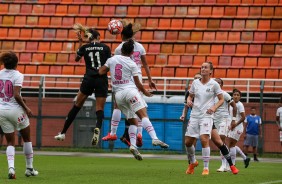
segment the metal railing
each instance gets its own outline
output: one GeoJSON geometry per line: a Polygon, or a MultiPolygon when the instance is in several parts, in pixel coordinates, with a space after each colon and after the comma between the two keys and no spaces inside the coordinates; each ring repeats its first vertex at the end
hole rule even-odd
{"type": "MultiPolygon", "coordinates": [[[[25,89],[22,94],[38,94],[39,85],[42,80],[42,95],[44,99],[48,95],[54,95],[58,94],[63,95],[75,95],[80,86],[81,80],[83,76],[79,75],[37,75],[25,74],[24,86],[22,87],[25,89]]],[[[246,94],[246,102],[248,103],[251,98],[252,93],[261,93],[261,84],[263,81],[263,89],[264,93],[270,93],[282,94],[282,79],[253,79],[231,78],[223,78],[224,84],[223,89],[228,92],[232,92],[233,88],[238,88],[242,92],[246,94]]],[[[189,88],[193,80],[192,78],[161,77],[153,77],[153,81],[157,84],[158,94],[162,95],[166,97],[171,96],[171,92],[175,92],[180,94],[184,94],[185,89],[189,88]]],[[[143,83],[147,89],[148,85],[147,77],[143,77],[143,83]]],[[[111,90],[111,84],[108,89],[111,90]]],[[[110,76],[109,78],[109,83],[110,85],[110,76]]]]}

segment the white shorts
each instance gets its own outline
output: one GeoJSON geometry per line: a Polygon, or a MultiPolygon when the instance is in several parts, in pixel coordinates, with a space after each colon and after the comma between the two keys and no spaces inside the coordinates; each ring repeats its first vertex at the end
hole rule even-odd
{"type": "Polygon", "coordinates": [[[146,104],[144,100],[141,96],[141,95],[137,89],[133,89],[132,88],[124,90],[116,92],[115,95],[115,99],[118,107],[123,113],[126,117],[127,119],[136,118],[137,118],[137,115],[135,113],[139,110],[143,108],[146,108],[146,104]]]}
{"type": "Polygon", "coordinates": [[[282,142],[282,131],[279,131],[280,135],[280,142],[282,142]]]}
{"type": "Polygon", "coordinates": [[[187,129],[185,135],[186,136],[198,138],[200,137],[200,135],[208,134],[210,138],[211,134],[211,132],[213,124],[213,120],[212,117],[204,117],[199,119],[197,118],[190,117],[190,120],[188,126],[187,124],[187,129]]]}
{"type": "Polygon", "coordinates": [[[228,136],[228,137],[236,140],[239,141],[240,137],[243,132],[244,127],[242,126],[237,126],[233,131],[229,131],[228,136]]]}
{"type": "Polygon", "coordinates": [[[221,135],[227,136],[228,134],[228,127],[230,126],[231,122],[231,118],[222,118],[218,119],[214,119],[214,124],[218,131],[218,134],[221,135]]]}
{"type": "Polygon", "coordinates": [[[22,108],[16,108],[14,109],[4,110],[0,110],[0,124],[4,133],[12,133],[16,130],[21,130],[29,126],[29,119],[27,115],[23,110],[22,108]]]}

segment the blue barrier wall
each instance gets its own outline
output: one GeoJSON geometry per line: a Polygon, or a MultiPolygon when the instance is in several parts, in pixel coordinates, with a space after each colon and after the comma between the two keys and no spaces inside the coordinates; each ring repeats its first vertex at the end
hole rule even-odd
{"type": "MultiPolygon", "coordinates": [[[[183,148],[183,123],[178,120],[182,112],[183,104],[156,103],[148,103],[148,114],[157,134],[158,138],[163,141],[170,145],[170,150],[179,151],[183,151],[182,146],[183,148]]],[[[108,135],[107,134],[110,130],[110,124],[111,112],[112,108],[110,102],[107,102],[105,106],[105,118],[108,119],[103,122],[102,136],[108,135]]],[[[156,150],[161,148],[152,146],[152,141],[148,133],[143,129],[143,144],[142,149],[152,149],[156,150]]],[[[124,129],[124,117],[122,114],[122,120],[119,125],[117,132],[117,136],[120,137],[123,135],[124,129]]],[[[127,146],[119,140],[114,141],[114,148],[117,149],[127,148],[127,146]]],[[[109,149],[109,142],[105,141],[102,141],[102,148],[109,149]]]]}

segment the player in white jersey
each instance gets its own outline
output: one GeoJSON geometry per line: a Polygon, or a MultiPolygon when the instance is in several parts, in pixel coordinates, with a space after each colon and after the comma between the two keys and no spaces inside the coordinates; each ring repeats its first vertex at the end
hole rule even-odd
{"type": "Polygon", "coordinates": [[[193,145],[194,140],[199,136],[201,141],[202,147],[202,153],[204,164],[204,169],[202,175],[209,175],[208,163],[209,165],[210,153],[209,141],[213,123],[213,114],[219,106],[223,104],[224,99],[223,98],[221,89],[218,83],[211,79],[210,76],[213,70],[213,66],[211,62],[205,62],[202,64],[201,71],[202,79],[200,80],[198,79],[193,81],[192,85],[189,91],[189,95],[187,100],[187,104],[189,107],[193,107],[190,117],[190,121],[185,136],[185,144],[187,148],[187,152],[190,158],[190,163],[188,168],[186,174],[194,174],[194,168],[198,165],[198,161],[195,158],[195,149],[193,145]],[[216,104],[214,103],[214,99],[217,95],[220,101],[216,104]]]}
{"type": "Polygon", "coordinates": [[[136,144],[137,120],[138,116],[142,120],[142,124],[146,127],[149,134],[153,139],[152,144],[155,146],[168,146],[157,138],[156,133],[148,117],[146,110],[146,105],[138,90],[140,90],[144,95],[148,96],[152,96],[152,94],[145,90],[139,79],[138,74],[138,69],[137,64],[133,62],[129,56],[132,54],[134,46],[134,40],[129,40],[123,44],[122,49],[122,55],[116,55],[111,58],[107,60],[106,64],[99,69],[99,75],[104,74],[110,71],[111,75],[112,88],[117,105],[119,108],[125,115],[130,124],[129,128],[130,144],[131,144],[130,149],[131,152],[137,160],[142,160],[142,155],[138,152],[136,144]]]}
{"type": "MultiPolygon", "coordinates": [[[[156,90],[156,86],[151,77],[149,68],[146,61],[146,52],[143,46],[139,43],[135,41],[134,42],[134,48],[132,56],[131,54],[131,59],[135,62],[138,68],[138,77],[142,84],[142,69],[141,71],[142,66],[142,64],[145,69],[146,73],[148,77],[149,87],[151,88],[155,88],[156,90]]],[[[117,139],[117,135],[116,134],[117,128],[121,119],[121,111],[115,105],[115,109],[113,111],[111,122],[111,132],[106,136],[101,139],[108,142],[110,140],[113,141],[117,139]]],[[[122,32],[121,34],[123,42],[115,49],[115,55],[121,55],[121,49],[126,40],[132,39],[134,35],[133,29],[132,26],[134,26],[130,23],[124,27],[122,32]]],[[[140,119],[138,121],[137,146],[139,147],[143,146],[142,145],[142,123],[140,119]]],[[[126,127],[125,131],[124,136],[121,137],[121,141],[126,142],[126,139],[129,125],[127,121],[126,122],[126,127]]],[[[145,129],[148,127],[144,127],[145,129]]],[[[146,106],[147,108],[147,103],[146,106]]]]}
{"type": "MultiPolygon", "coordinates": [[[[226,136],[228,135],[230,125],[232,124],[234,126],[236,122],[236,118],[237,108],[236,104],[228,93],[222,90],[223,94],[224,102],[216,111],[214,115],[214,125],[218,131],[218,133],[223,143],[225,143],[226,136]],[[231,106],[233,110],[231,111],[233,112],[229,112],[229,106],[231,106]],[[231,121],[231,118],[230,113],[231,113],[233,117],[231,121]]],[[[221,153],[222,164],[219,169],[216,170],[219,172],[224,172],[229,170],[228,168],[230,164],[228,165],[224,156],[221,153]]],[[[223,83],[222,79],[216,77],[215,81],[219,84],[221,88],[223,87],[223,83]]],[[[249,158],[245,159],[244,158],[245,167],[248,167],[250,160],[249,158]]],[[[215,103],[217,103],[218,99],[219,98],[215,98],[215,103]]]]}
{"type": "Polygon", "coordinates": [[[0,72],[0,125],[5,135],[7,142],[7,147],[6,152],[8,164],[8,179],[15,179],[15,166],[14,162],[15,152],[15,130],[19,130],[22,136],[24,142],[23,149],[26,159],[26,167],[25,176],[34,176],[38,175],[38,171],[33,168],[33,150],[30,135],[29,117],[32,116],[32,112],[25,103],[23,99],[20,94],[24,76],[20,72],[16,70],[18,62],[18,58],[14,52],[5,52],[0,55],[0,63],[4,63],[4,68],[0,72]]]}
{"type": "MultiPolygon", "coordinates": [[[[232,159],[233,164],[235,164],[236,156],[236,147],[235,147],[240,138],[240,137],[244,130],[243,123],[245,119],[245,112],[244,105],[240,102],[241,96],[241,91],[237,89],[234,89],[233,92],[233,100],[235,101],[237,108],[236,118],[236,122],[235,124],[231,124],[230,129],[229,133],[228,131],[229,145],[230,151],[230,155],[232,159]]],[[[233,108],[231,107],[229,108],[230,112],[234,111],[233,110],[233,108]]],[[[234,118],[233,113],[230,113],[231,115],[232,120],[234,118]]]]}
{"type": "Polygon", "coordinates": [[[281,95],[280,102],[280,106],[277,110],[276,115],[276,122],[278,126],[278,128],[280,135],[280,142],[282,147],[282,97],[281,95]]]}

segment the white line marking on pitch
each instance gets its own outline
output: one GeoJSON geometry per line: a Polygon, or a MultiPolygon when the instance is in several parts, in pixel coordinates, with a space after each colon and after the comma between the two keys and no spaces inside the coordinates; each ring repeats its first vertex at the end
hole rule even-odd
{"type": "Polygon", "coordinates": [[[282,180],[278,180],[276,181],[271,181],[263,183],[258,183],[261,184],[271,184],[278,183],[282,183],[282,180]]]}

